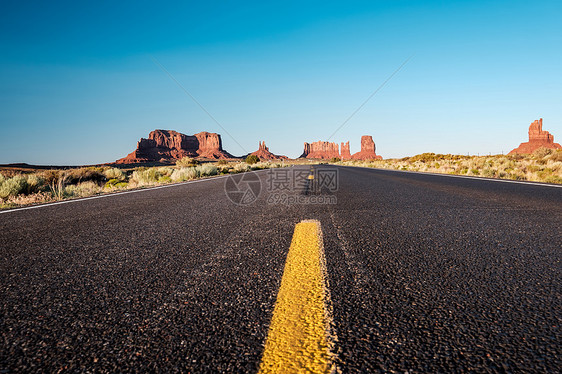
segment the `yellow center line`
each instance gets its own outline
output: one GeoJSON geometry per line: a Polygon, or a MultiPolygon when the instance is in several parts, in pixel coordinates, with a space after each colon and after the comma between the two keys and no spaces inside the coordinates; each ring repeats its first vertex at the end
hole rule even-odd
{"type": "Polygon", "coordinates": [[[329,335],[330,328],[329,295],[325,278],[325,268],[323,250],[322,232],[318,221],[302,221],[296,225],[286,262],[282,279],[270,326],[260,367],[259,373],[293,373],[306,371],[316,373],[329,373],[335,370],[334,360],[331,350],[335,339],[329,335]]]}

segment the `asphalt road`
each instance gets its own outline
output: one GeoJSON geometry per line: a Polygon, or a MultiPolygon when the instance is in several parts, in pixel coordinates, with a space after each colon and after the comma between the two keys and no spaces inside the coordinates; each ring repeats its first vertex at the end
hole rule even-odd
{"type": "MultiPolygon", "coordinates": [[[[255,372],[258,368],[295,223],[308,218],[321,221],[337,344],[337,368],[342,372],[559,372],[562,365],[561,321],[562,315],[561,259],[562,251],[562,188],[368,169],[338,167],[338,190],[314,192],[314,185],[292,187],[280,197],[266,171],[255,173],[262,182],[258,200],[248,205],[235,205],[225,195],[225,178],[0,214],[0,372],[147,372],[255,372]],[[290,206],[279,203],[298,199],[311,199],[290,206]]],[[[317,166],[315,172],[332,170],[330,166],[317,166]]]]}

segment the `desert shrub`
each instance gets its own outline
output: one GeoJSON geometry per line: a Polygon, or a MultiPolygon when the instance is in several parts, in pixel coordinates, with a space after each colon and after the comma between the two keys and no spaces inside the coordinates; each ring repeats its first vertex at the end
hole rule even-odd
{"type": "Polygon", "coordinates": [[[555,175],[548,175],[543,177],[542,181],[548,183],[553,183],[562,184],[562,177],[555,175]]]}
{"type": "Polygon", "coordinates": [[[77,184],[81,182],[89,181],[100,182],[105,180],[106,178],[103,172],[104,172],[102,168],[90,167],[83,168],[71,169],[64,172],[66,179],[69,184],[77,184]]]}
{"type": "Polygon", "coordinates": [[[6,179],[1,183],[0,188],[0,198],[5,199],[11,196],[13,197],[22,194],[26,193],[28,188],[27,179],[25,176],[20,175],[16,175],[11,178],[6,179]]]}
{"type": "Polygon", "coordinates": [[[1,172],[0,175],[0,186],[6,179],[6,178],[1,172]]]}
{"type": "Polygon", "coordinates": [[[544,168],[546,169],[541,170],[536,173],[539,180],[545,180],[550,177],[553,176],[553,170],[549,168],[544,168]]]}
{"type": "Polygon", "coordinates": [[[532,154],[534,158],[539,159],[541,159],[553,153],[553,150],[545,147],[539,147],[541,148],[536,149],[532,154]]]}
{"type": "Polygon", "coordinates": [[[177,161],[176,162],[176,166],[183,167],[188,167],[195,166],[199,164],[199,161],[195,160],[194,158],[188,157],[183,157],[183,158],[177,161]]]}
{"type": "Polygon", "coordinates": [[[115,179],[120,181],[125,179],[126,175],[123,171],[117,168],[112,168],[105,170],[103,174],[109,180],[115,179]]]}
{"type": "Polygon", "coordinates": [[[510,158],[510,159],[515,161],[522,160],[526,158],[526,156],[521,154],[515,153],[507,156],[510,158]]]}
{"type": "Polygon", "coordinates": [[[495,171],[493,169],[487,168],[482,170],[482,176],[490,178],[493,178],[495,175],[495,171]]]}
{"type": "Polygon", "coordinates": [[[178,182],[191,180],[196,179],[199,175],[199,174],[198,170],[194,167],[182,167],[182,168],[174,170],[171,175],[171,180],[175,182],[178,182]]]}
{"type": "Polygon", "coordinates": [[[417,155],[410,158],[409,161],[412,162],[420,161],[422,163],[435,161],[440,160],[444,158],[444,155],[441,155],[433,153],[423,153],[418,155],[417,155]]]}
{"type": "Polygon", "coordinates": [[[217,168],[219,174],[228,174],[232,168],[227,165],[219,165],[217,168]]]}
{"type": "Polygon", "coordinates": [[[270,167],[270,164],[267,162],[260,161],[260,162],[254,164],[250,166],[251,170],[259,170],[266,169],[270,167]]]}
{"type": "Polygon", "coordinates": [[[248,155],[245,160],[246,163],[251,165],[259,162],[260,160],[258,156],[256,155],[248,155]]]}
{"type": "Polygon", "coordinates": [[[216,175],[218,174],[218,170],[216,166],[211,164],[205,164],[203,165],[197,166],[196,170],[197,169],[200,176],[209,176],[216,175]]]}
{"type": "Polygon", "coordinates": [[[162,175],[156,168],[151,168],[143,169],[139,168],[139,170],[134,170],[131,177],[131,181],[135,182],[138,185],[147,185],[156,184],[162,175]]]}
{"type": "Polygon", "coordinates": [[[62,199],[64,196],[65,186],[68,182],[68,178],[66,172],[62,171],[50,170],[46,175],[45,179],[48,184],[49,189],[53,198],[58,199],[62,199]]]}
{"type": "Polygon", "coordinates": [[[45,184],[50,185],[54,182],[52,181],[57,181],[62,173],[61,171],[57,170],[46,170],[41,173],[41,175],[45,182],[45,184]]]}
{"type": "Polygon", "coordinates": [[[127,187],[128,185],[128,183],[124,181],[122,181],[116,178],[112,179],[110,179],[104,186],[105,189],[111,189],[109,190],[116,189],[122,189],[127,187]]]}
{"type": "Polygon", "coordinates": [[[238,163],[234,166],[233,171],[236,173],[245,172],[250,170],[250,166],[248,164],[244,163],[238,163]]]}
{"type": "Polygon", "coordinates": [[[555,161],[549,163],[549,166],[554,172],[559,173],[562,175],[562,161],[555,161]]]}
{"type": "Polygon", "coordinates": [[[549,158],[551,161],[558,162],[562,162],[562,150],[558,150],[554,152],[553,151],[549,158]]]}
{"type": "Polygon", "coordinates": [[[112,188],[119,183],[121,183],[120,179],[114,178],[109,180],[105,183],[104,188],[112,188]]]}
{"type": "Polygon", "coordinates": [[[101,191],[99,185],[92,181],[85,181],[87,182],[82,182],[78,184],[74,184],[68,185],[64,187],[64,197],[83,197],[95,195],[101,191]]]}
{"type": "Polygon", "coordinates": [[[330,160],[330,163],[334,163],[342,161],[341,160],[341,159],[336,157],[332,157],[330,160]]]}
{"type": "Polygon", "coordinates": [[[228,165],[228,161],[223,159],[219,160],[218,159],[217,165],[228,165]]]}
{"type": "Polygon", "coordinates": [[[30,174],[26,176],[27,180],[27,191],[28,193],[32,193],[39,192],[44,190],[46,186],[45,181],[42,176],[35,174],[30,174]]]}
{"type": "Polygon", "coordinates": [[[165,166],[157,168],[158,173],[162,176],[170,176],[175,169],[171,167],[168,167],[165,166]]]}
{"type": "Polygon", "coordinates": [[[530,172],[533,173],[539,172],[542,168],[540,166],[534,165],[527,165],[525,169],[530,172]]]}

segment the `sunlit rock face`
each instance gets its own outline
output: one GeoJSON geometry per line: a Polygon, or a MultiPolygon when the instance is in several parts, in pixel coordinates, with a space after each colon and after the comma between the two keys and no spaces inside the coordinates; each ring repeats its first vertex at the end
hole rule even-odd
{"type": "Polygon", "coordinates": [[[542,117],[538,120],[533,121],[529,127],[529,141],[522,143],[516,148],[512,150],[509,154],[526,154],[531,153],[535,150],[542,147],[553,149],[562,149],[561,145],[557,143],[554,143],[554,136],[547,131],[542,130],[543,121],[542,117]]]}
{"type": "Polygon", "coordinates": [[[116,161],[119,164],[130,164],[148,162],[173,162],[184,157],[200,157],[212,159],[221,159],[230,158],[234,157],[222,149],[222,144],[220,135],[215,133],[203,132],[190,136],[171,130],[155,130],[149,133],[148,139],[142,138],[139,141],[135,150],[125,157],[116,161]]]}

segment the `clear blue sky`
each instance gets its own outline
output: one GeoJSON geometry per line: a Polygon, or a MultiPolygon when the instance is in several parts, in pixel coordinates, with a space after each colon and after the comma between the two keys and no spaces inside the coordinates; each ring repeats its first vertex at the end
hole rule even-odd
{"type": "Polygon", "coordinates": [[[507,152],[527,139],[528,124],[543,116],[545,129],[553,133],[557,142],[562,140],[562,1],[305,1],[253,2],[212,0],[168,3],[149,1],[44,2],[34,1],[4,3],[0,15],[0,163],[23,162],[38,164],[86,164],[110,162],[133,151],[137,141],[156,128],[173,129],[190,135],[204,130],[222,134],[224,148],[237,156],[256,150],[261,139],[276,153],[296,157],[301,154],[304,141],[326,140],[388,76],[413,54],[412,59],[330,140],[338,142],[351,140],[351,152],[359,151],[361,134],[373,135],[379,154],[386,158],[429,152],[470,154],[507,152]],[[153,56],[237,139],[234,141],[214,122],[152,61],[153,56]]]}

